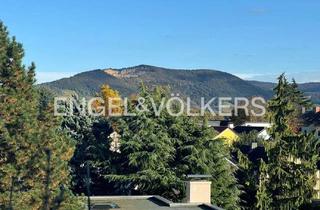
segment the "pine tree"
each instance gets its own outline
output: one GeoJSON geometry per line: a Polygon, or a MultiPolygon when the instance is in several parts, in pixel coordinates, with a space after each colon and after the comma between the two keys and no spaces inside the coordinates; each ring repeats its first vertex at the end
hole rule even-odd
{"type": "Polygon", "coordinates": [[[14,37],[10,39],[6,27],[0,22],[0,134],[0,202],[3,208],[9,207],[15,209],[39,209],[44,208],[43,203],[45,193],[44,189],[46,184],[47,158],[46,151],[48,148],[51,152],[51,169],[50,184],[48,188],[50,192],[50,198],[47,199],[52,207],[56,204],[56,200],[61,194],[62,188],[64,192],[63,200],[61,203],[61,209],[78,209],[81,204],[73,196],[67,187],[69,183],[69,175],[68,160],[72,157],[73,151],[73,142],[60,132],[57,120],[53,116],[52,107],[48,106],[44,107],[40,115],[39,96],[34,86],[35,65],[33,64],[27,69],[22,63],[24,52],[21,44],[16,41],[14,37]]]}
{"type": "Polygon", "coordinates": [[[297,101],[299,106],[302,99],[300,98],[297,100],[293,100],[294,97],[303,97],[293,93],[292,87],[287,81],[284,75],[281,75],[277,85],[274,90],[275,94],[274,98],[269,102],[269,110],[272,126],[269,132],[271,137],[271,141],[265,142],[268,158],[267,164],[265,164],[264,173],[261,175],[264,182],[260,184],[259,192],[257,196],[259,207],[261,209],[297,209],[304,205],[308,205],[311,201],[314,183],[314,176],[316,169],[316,163],[318,159],[318,154],[317,141],[312,135],[306,136],[300,133],[296,133],[289,127],[293,111],[297,101]],[[266,202],[265,198],[270,198],[270,202],[266,202]],[[270,206],[265,206],[270,204],[270,206]]]}

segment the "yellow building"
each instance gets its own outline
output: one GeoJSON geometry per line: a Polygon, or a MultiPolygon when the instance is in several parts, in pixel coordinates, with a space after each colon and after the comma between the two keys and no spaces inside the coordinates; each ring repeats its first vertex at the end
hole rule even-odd
{"type": "Polygon", "coordinates": [[[220,133],[213,139],[222,139],[224,140],[226,144],[231,145],[236,141],[238,140],[239,136],[231,129],[227,127],[214,127],[214,129],[218,132],[220,133]]]}

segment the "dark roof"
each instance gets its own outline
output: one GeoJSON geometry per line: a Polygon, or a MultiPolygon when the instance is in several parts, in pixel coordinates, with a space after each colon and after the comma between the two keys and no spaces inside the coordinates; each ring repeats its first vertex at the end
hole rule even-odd
{"type": "Polygon", "coordinates": [[[100,196],[98,197],[91,197],[91,202],[94,210],[110,210],[114,209],[123,210],[222,210],[222,209],[212,205],[208,205],[204,204],[203,205],[195,204],[177,203],[173,203],[159,196],[100,196]],[[112,206],[115,207],[117,208],[112,208],[112,206]]]}
{"type": "Polygon", "coordinates": [[[235,126],[237,127],[233,128],[234,131],[240,134],[245,133],[247,134],[253,131],[260,132],[264,130],[265,128],[265,127],[249,126],[235,126]]]}
{"type": "Polygon", "coordinates": [[[262,160],[267,161],[267,155],[264,147],[260,146],[254,148],[253,149],[251,145],[240,145],[240,147],[239,148],[242,153],[247,155],[249,160],[252,162],[257,163],[260,159],[264,159],[262,160]]]}
{"type": "Polygon", "coordinates": [[[231,124],[231,121],[227,120],[223,120],[221,121],[220,122],[220,126],[228,126],[230,122],[231,124]]]}
{"type": "Polygon", "coordinates": [[[223,132],[224,130],[228,128],[228,126],[213,126],[211,127],[219,133],[223,132]]]}
{"type": "Polygon", "coordinates": [[[310,124],[320,125],[320,112],[308,111],[310,112],[307,112],[302,115],[302,119],[305,125],[312,125],[310,124]]]}

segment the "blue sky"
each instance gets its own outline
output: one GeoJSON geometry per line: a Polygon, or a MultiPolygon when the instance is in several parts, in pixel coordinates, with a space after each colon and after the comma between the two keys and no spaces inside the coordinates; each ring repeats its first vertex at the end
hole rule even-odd
{"type": "Polygon", "coordinates": [[[243,78],[271,81],[282,72],[295,76],[298,82],[313,81],[320,81],[320,0],[172,0],[76,0],[72,1],[62,0],[47,1],[1,0],[0,18],[8,27],[11,34],[16,36],[19,41],[23,42],[26,53],[26,63],[36,61],[39,82],[48,81],[67,76],[86,70],[112,67],[117,68],[145,64],[174,68],[205,68],[216,69],[235,74],[243,78]]]}

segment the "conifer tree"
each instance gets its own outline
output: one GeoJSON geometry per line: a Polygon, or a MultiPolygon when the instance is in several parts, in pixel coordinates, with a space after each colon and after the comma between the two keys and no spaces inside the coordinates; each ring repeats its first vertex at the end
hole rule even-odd
{"type": "Polygon", "coordinates": [[[289,116],[289,127],[294,133],[298,133],[300,130],[301,126],[303,126],[303,124],[301,116],[305,110],[307,110],[312,107],[312,103],[309,98],[305,96],[303,92],[299,90],[298,86],[295,80],[293,79],[291,83],[289,84],[288,85],[287,91],[289,95],[289,99],[293,110],[291,114],[289,116]]]}
{"type": "Polygon", "coordinates": [[[272,125],[269,132],[271,137],[270,141],[265,143],[268,157],[267,163],[263,165],[260,178],[261,181],[257,196],[258,204],[259,209],[296,209],[300,208],[304,205],[308,205],[311,201],[314,184],[314,176],[316,169],[316,164],[319,152],[316,139],[312,135],[306,136],[300,133],[295,133],[290,127],[291,114],[294,112],[295,103],[298,102],[298,105],[303,105],[301,95],[293,94],[292,86],[287,81],[284,75],[281,75],[278,80],[278,83],[274,90],[275,94],[274,98],[269,102],[269,112],[272,125]],[[294,96],[299,98],[293,101],[294,96]],[[268,197],[268,203],[266,200],[268,197]]]}
{"type": "Polygon", "coordinates": [[[140,96],[145,99],[143,112],[138,111],[132,106],[129,107],[130,112],[136,114],[136,116],[126,117],[120,122],[119,127],[121,138],[120,145],[121,154],[122,158],[121,167],[117,175],[108,176],[114,181],[120,183],[120,188],[123,192],[128,193],[135,191],[141,194],[156,194],[163,195],[171,190],[171,185],[176,184],[176,178],[169,166],[169,161],[173,159],[174,149],[172,142],[163,124],[161,117],[157,117],[152,110],[151,99],[152,95],[144,85],[141,88],[140,96]]]}
{"type": "Polygon", "coordinates": [[[172,163],[171,167],[176,169],[175,172],[178,178],[183,181],[188,174],[204,174],[211,175],[212,189],[212,203],[213,203],[226,209],[239,209],[239,194],[240,194],[234,174],[235,169],[232,166],[228,160],[230,160],[229,150],[222,140],[214,139],[216,135],[213,129],[208,126],[206,120],[202,121],[196,118],[190,117],[184,115],[177,117],[168,116],[166,120],[166,125],[168,126],[169,134],[173,140],[176,148],[174,161],[172,163]]]}
{"type": "MultiPolygon", "coordinates": [[[[64,117],[61,124],[62,129],[76,142],[76,148],[73,156],[70,162],[72,178],[72,187],[73,191],[82,194],[82,193],[86,194],[86,167],[89,167],[91,183],[91,190],[94,194],[103,195],[110,194],[113,189],[100,174],[105,173],[115,170],[116,164],[113,164],[113,161],[119,154],[110,151],[110,145],[109,136],[113,131],[109,119],[92,116],[86,111],[83,112],[74,106],[75,107],[67,107],[67,109],[73,108],[73,115],[64,117]]],[[[71,100],[79,104],[80,104],[79,96],[71,96],[71,100]]],[[[81,109],[87,110],[87,107],[78,107],[81,109]]]]}
{"type": "MultiPolygon", "coordinates": [[[[139,96],[145,99],[143,104],[146,111],[142,112],[137,111],[132,107],[131,111],[137,116],[127,117],[120,124],[119,129],[121,136],[121,153],[123,160],[120,171],[120,175],[112,175],[106,177],[111,177],[113,181],[123,182],[122,186],[130,192],[144,194],[158,194],[175,201],[181,200],[185,196],[184,192],[185,187],[184,182],[189,174],[207,174],[212,176],[212,202],[226,209],[237,209],[239,191],[237,188],[236,181],[231,167],[227,159],[230,153],[221,140],[213,140],[214,136],[213,130],[204,123],[193,117],[189,117],[184,114],[177,116],[171,116],[164,108],[158,117],[156,116],[152,106],[151,98],[157,108],[161,107],[161,100],[164,104],[168,100],[166,91],[162,88],[158,87],[153,90],[148,90],[148,88],[142,85],[139,96]]],[[[178,104],[173,104],[173,112],[178,113],[180,108],[178,104]]],[[[141,99],[137,98],[137,100],[133,101],[134,105],[141,106],[141,99]]]]}
{"type": "Polygon", "coordinates": [[[203,137],[205,140],[204,146],[204,150],[207,155],[205,159],[206,159],[212,178],[212,191],[211,198],[212,202],[225,209],[232,210],[240,209],[239,202],[239,197],[240,193],[236,179],[234,173],[236,169],[232,163],[229,153],[229,148],[224,144],[223,140],[212,140],[212,136],[205,133],[212,133],[211,128],[208,128],[206,125],[203,129],[203,137]]]}
{"type": "Polygon", "coordinates": [[[242,208],[247,209],[255,209],[257,204],[256,197],[257,192],[259,183],[260,169],[260,159],[265,159],[265,156],[261,147],[263,145],[264,139],[258,137],[258,132],[251,132],[247,134],[241,134],[238,141],[233,145],[232,151],[232,155],[237,162],[238,169],[236,175],[240,188],[242,192],[240,196],[240,204],[242,208]],[[252,143],[256,143],[259,147],[252,149],[252,143]]]}
{"type": "Polygon", "coordinates": [[[0,22],[0,204],[2,208],[22,209],[44,209],[43,200],[47,200],[53,208],[57,203],[57,200],[62,191],[64,195],[59,209],[79,209],[81,204],[72,194],[68,189],[69,179],[69,175],[68,160],[73,156],[73,142],[68,138],[59,130],[58,121],[53,117],[52,108],[49,106],[43,107],[42,114],[40,114],[39,96],[34,86],[35,65],[33,64],[27,69],[22,63],[24,52],[21,44],[16,41],[14,37],[10,38],[6,27],[0,22]],[[48,148],[51,152],[50,182],[45,182],[46,178],[46,171],[48,171],[46,151],[48,148]],[[44,192],[46,183],[50,183],[47,188],[51,193],[44,192]],[[45,194],[50,194],[49,198],[45,198],[45,194]]]}
{"type": "Polygon", "coordinates": [[[262,160],[260,161],[259,174],[259,183],[257,191],[255,196],[257,199],[255,206],[251,206],[251,208],[252,208],[256,207],[257,209],[264,210],[272,209],[272,200],[270,192],[268,192],[267,184],[269,183],[269,177],[267,173],[267,167],[266,163],[262,160]]]}

